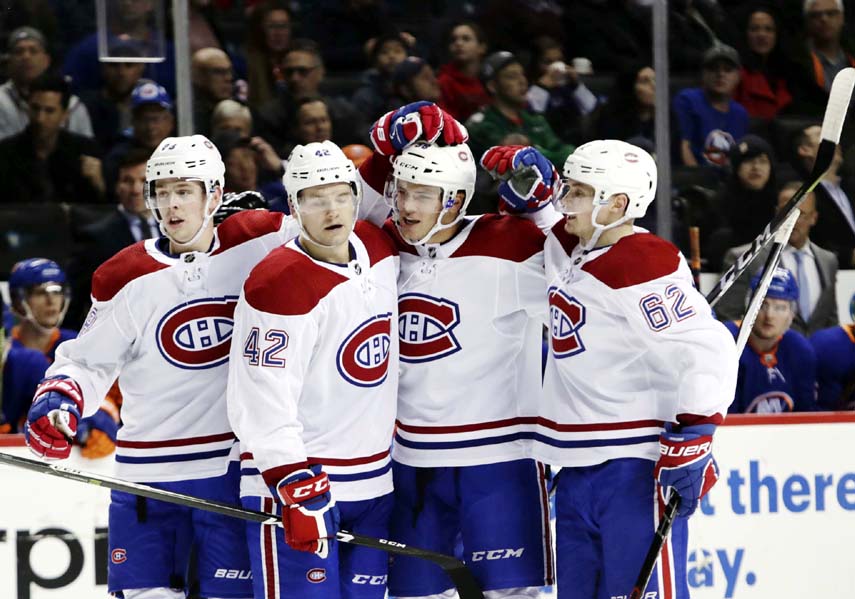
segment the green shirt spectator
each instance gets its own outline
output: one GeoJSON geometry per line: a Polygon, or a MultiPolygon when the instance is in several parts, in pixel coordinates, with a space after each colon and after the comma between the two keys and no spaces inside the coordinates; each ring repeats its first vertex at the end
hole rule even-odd
{"type": "Polygon", "coordinates": [[[478,159],[486,150],[495,145],[532,145],[544,154],[560,170],[568,155],[574,151],[574,146],[563,142],[555,133],[545,118],[526,109],[526,95],[528,84],[522,65],[511,52],[500,51],[489,56],[482,66],[481,76],[486,88],[493,95],[494,103],[471,116],[466,124],[470,137],[469,145],[478,159]]]}

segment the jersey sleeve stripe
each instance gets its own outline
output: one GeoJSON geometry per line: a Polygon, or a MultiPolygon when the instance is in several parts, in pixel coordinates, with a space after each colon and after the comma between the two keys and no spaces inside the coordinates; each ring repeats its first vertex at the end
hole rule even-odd
{"type": "Polygon", "coordinates": [[[174,439],[159,441],[136,441],[118,440],[116,444],[118,448],[150,449],[168,447],[177,447],[232,440],[236,439],[234,433],[229,432],[218,434],[185,438],[174,439]]]}

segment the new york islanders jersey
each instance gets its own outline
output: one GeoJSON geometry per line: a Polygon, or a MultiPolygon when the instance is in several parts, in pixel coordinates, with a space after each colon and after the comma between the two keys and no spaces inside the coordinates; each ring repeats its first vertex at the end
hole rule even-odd
{"type": "Polygon", "coordinates": [[[16,433],[21,430],[20,424],[25,419],[38,383],[42,379],[49,364],[47,358],[39,351],[27,348],[18,343],[9,343],[5,348],[0,344],[0,366],[2,366],[2,386],[0,386],[0,406],[2,406],[2,419],[0,419],[0,433],[16,433]]]}
{"type": "MultiPolygon", "coordinates": [[[[757,352],[749,341],[740,357],[737,383],[734,400],[728,409],[729,413],[774,413],[816,410],[816,356],[808,340],[796,331],[787,330],[775,346],[769,352],[757,352]]],[[[737,323],[727,321],[726,326],[735,339],[740,331],[737,323]]]]}
{"type": "Polygon", "coordinates": [[[398,287],[401,372],[394,458],[404,464],[418,467],[479,465],[528,458],[530,441],[525,434],[534,416],[541,387],[542,332],[546,314],[543,262],[543,233],[531,222],[511,216],[486,215],[467,219],[458,234],[446,243],[413,246],[404,241],[390,220],[383,227],[396,243],[402,259],[398,287]]]}
{"type": "Polygon", "coordinates": [[[816,355],[816,376],[818,388],[818,403],[820,408],[827,410],[852,410],[855,400],[855,323],[819,330],[811,336],[810,341],[816,355]]]}
{"type": "Polygon", "coordinates": [[[211,251],[169,255],[166,239],[142,241],[119,252],[95,271],[92,288],[93,304],[77,339],[61,344],[48,375],[66,374],[80,384],[85,401],[84,417],[95,413],[117,376],[124,402],[116,452],[117,476],[133,481],[160,482],[205,478],[223,474],[237,445],[227,418],[225,395],[234,310],[243,281],[252,268],[270,251],[298,233],[296,222],[279,214],[249,211],[231,216],[216,229],[211,251]]]}
{"type": "Polygon", "coordinates": [[[398,375],[398,345],[396,336],[398,255],[393,245],[380,229],[369,223],[359,221],[350,237],[351,257],[349,264],[332,264],[312,259],[297,239],[271,253],[254,269],[246,282],[236,309],[228,389],[228,412],[233,428],[241,440],[241,495],[270,496],[268,485],[275,486],[287,473],[319,463],[328,475],[335,499],[345,501],[370,499],[392,492],[390,449],[394,424],[398,375]]]}
{"type": "Polygon", "coordinates": [[[535,429],[534,456],[543,462],[565,466],[588,466],[619,458],[659,459],[659,435],[667,422],[689,423],[719,423],[733,398],[737,364],[735,344],[725,327],[714,319],[705,298],[694,288],[687,262],[673,245],[641,229],[611,245],[586,251],[579,246],[577,238],[566,233],[563,220],[554,226],[544,245],[550,319],[550,350],[546,367],[543,399],[535,429]]]}
{"type": "MultiPolygon", "coordinates": [[[[76,338],[77,332],[73,330],[64,328],[54,328],[44,353],[51,364],[55,359],[57,347],[66,341],[76,338]]],[[[25,347],[21,342],[19,329],[16,325],[12,330],[13,345],[21,347],[25,347]]]]}

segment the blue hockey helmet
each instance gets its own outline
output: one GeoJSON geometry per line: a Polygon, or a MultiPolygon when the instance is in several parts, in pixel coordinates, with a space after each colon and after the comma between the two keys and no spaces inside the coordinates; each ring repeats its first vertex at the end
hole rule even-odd
{"type": "Polygon", "coordinates": [[[20,317],[31,321],[38,325],[28,303],[28,295],[31,290],[37,287],[44,286],[47,292],[62,293],[64,300],[59,320],[56,324],[52,324],[48,327],[57,326],[62,322],[70,300],[70,292],[65,272],[55,261],[44,258],[30,258],[16,263],[12,268],[8,282],[12,305],[12,310],[20,317]]]}
{"type": "MultiPolygon", "coordinates": [[[[766,294],[766,298],[793,301],[798,301],[799,295],[799,288],[794,276],[790,271],[782,267],[777,267],[774,272],[766,294]]],[[[761,271],[752,278],[750,286],[752,293],[758,286],[763,273],[761,271]]]]}

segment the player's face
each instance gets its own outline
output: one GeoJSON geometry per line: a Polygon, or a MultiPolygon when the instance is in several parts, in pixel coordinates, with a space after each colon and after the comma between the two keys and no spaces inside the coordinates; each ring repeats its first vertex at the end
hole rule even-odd
{"type": "Polygon", "coordinates": [[[793,303],[789,300],[765,298],[762,304],[752,330],[752,334],[761,340],[772,341],[780,337],[790,326],[794,316],[793,303]]]}
{"type": "Polygon", "coordinates": [[[594,229],[591,218],[593,211],[593,202],[595,190],[592,186],[579,182],[568,180],[563,185],[560,191],[556,206],[559,211],[565,214],[565,231],[584,240],[592,239],[594,229]]]}
{"type": "Polygon", "coordinates": [[[189,242],[199,230],[205,217],[204,208],[206,198],[203,183],[199,181],[178,179],[165,179],[156,181],[155,197],[162,224],[171,240],[179,244],[189,242]]]}
{"type": "Polygon", "coordinates": [[[130,213],[140,215],[148,215],[149,211],[146,205],[144,195],[146,176],[146,163],[139,163],[141,164],[122,167],[120,170],[116,186],[116,194],[121,205],[130,213]]]}
{"type": "Polygon", "coordinates": [[[299,212],[303,229],[311,240],[328,247],[337,247],[346,244],[355,220],[356,210],[355,201],[351,186],[346,182],[322,185],[306,189],[300,192],[297,209],[299,212]]]}
{"type": "Polygon", "coordinates": [[[34,319],[39,325],[45,328],[52,328],[58,326],[64,306],[65,298],[63,287],[57,283],[46,283],[34,287],[30,289],[27,295],[27,302],[34,319]]]}
{"type": "Polygon", "coordinates": [[[761,154],[753,158],[743,161],[739,166],[737,170],[737,176],[744,187],[749,190],[757,191],[763,189],[768,182],[771,174],[771,162],[769,158],[766,154],[761,154]]]}
{"type": "Polygon", "coordinates": [[[434,226],[442,209],[442,189],[439,187],[398,180],[394,200],[398,215],[398,229],[402,236],[409,241],[418,241],[424,238],[434,226]]]}
{"type": "Polygon", "coordinates": [[[769,13],[762,11],[757,11],[752,14],[749,19],[747,29],[747,40],[749,49],[756,54],[763,56],[770,54],[776,44],[777,32],[775,21],[769,13]]]}

